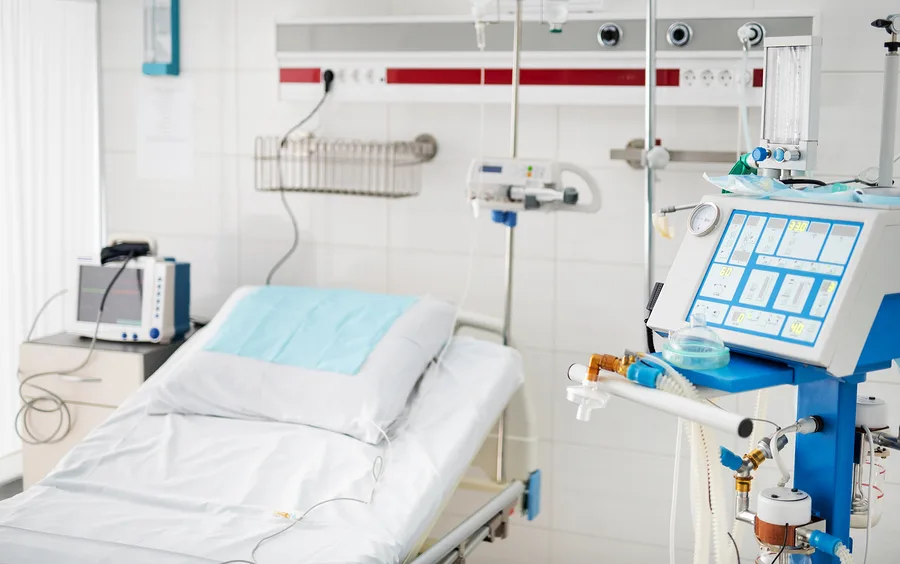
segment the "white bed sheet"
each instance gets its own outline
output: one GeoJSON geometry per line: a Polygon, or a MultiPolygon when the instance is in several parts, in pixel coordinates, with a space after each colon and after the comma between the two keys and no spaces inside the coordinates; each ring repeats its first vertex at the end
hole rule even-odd
{"type": "MultiPolygon", "coordinates": [[[[387,464],[369,505],[338,501],[319,507],[288,531],[263,545],[255,555],[259,564],[280,562],[345,563],[398,562],[410,551],[436,517],[444,500],[450,495],[495,420],[523,381],[521,358],[514,350],[461,336],[451,344],[439,369],[427,374],[401,423],[391,430],[392,442],[374,446],[343,435],[302,425],[183,415],[148,416],[144,411],[154,387],[153,380],[67,456],[53,473],[24,493],[0,504],[0,564],[53,563],[211,563],[248,558],[257,541],[291,523],[273,515],[274,510],[302,512],[320,501],[336,497],[368,498],[374,484],[373,463],[381,455],[387,464]]],[[[191,354],[190,341],[175,356],[191,354]]]]}

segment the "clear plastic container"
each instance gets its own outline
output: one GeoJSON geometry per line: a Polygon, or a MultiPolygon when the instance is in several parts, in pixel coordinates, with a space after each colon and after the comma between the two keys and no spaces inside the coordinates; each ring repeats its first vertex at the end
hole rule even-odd
{"type": "Polygon", "coordinates": [[[706,326],[704,314],[693,314],[690,325],[673,333],[663,347],[662,357],[668,362],[677,367],[692,370],[710,370],[720,368],[728,364],[730,360],[730,352],[716,333],[706,326]]]}
{"type": "Polygon", "coordinates": [[[804,554],[787,554],[783,553],[775,560],[778,555],[778,550],[774,551],[765,547],[761,547],[754,564],[812,564],[812,559],[810,555],[804,554]]]}

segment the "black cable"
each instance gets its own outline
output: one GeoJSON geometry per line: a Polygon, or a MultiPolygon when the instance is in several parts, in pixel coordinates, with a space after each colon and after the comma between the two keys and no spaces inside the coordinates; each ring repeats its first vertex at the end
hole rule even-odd
{"type": "Polygon", "coordinates": [[[130,261],[134,256],[134,252],[130,252],[126,257],[122,265],[116,273],[111,281],[108,285],[102,297],[98,312],[100,315],[104,310],[106,301],[111,290],[117,280],[124,271],[130,261]]]}
{"type": "Polygon", "coordinates": [[[818,186],[827,186],[827,183],[823,181],[815,179],[799,178],[789,178],[785,179],[779,179],[782,183],[787,185],[802,184],[810,184],[818,186]]]}
{"type": "MultiPolygon", "coordinates": [[[[18,373],[21,378],[18,388],[18,393],[22,404],[15,417],[14,429],[17,435],[23,443],[31,445],[50,444],[58,443],[67,437],[71,430],[72,414],[65,400],[57,394],[31,381],[53,374],[60,375],[73,374],[88,365],[94,353],[98,333],[106,300],[113,286],[135,254],[132,250],[105,289],[97,314],[93,335],[85,359],[77,366],[63,371],[57,370],[33,374],[25,376],[19,368],[18,373]],[[45,414],[60,413],[56,428],[44,439],[38,439],[28,425],[28,415],[34,411],[45,414]],[[30,398],[23,392],[26,386],[41,392],[45,395],[30,398]],[[42,407],[41,402],[50,403],[49,407],[42,407]]],[[[37,315],[28,336],[29,340],[39,317],[51,301],[62,293],[58,293],[46,302],[37,315]]]]}
{"type": "Polygon", "coordinates": [[[731,541],[734,547],[736,554],[736,555],[737,561],[736,559],[737,564],[741,564],[740,553],[738,547],[738,546],[731,532],[728,532],[727,534],[731,541]]]}
{"type": "Polygon", "coordinates": [[[654,333],[652,329],[647,325],[649,318],[645,319],[645,325],[647,346],[647,350],[649,354],[653,354],[657,352],[655,348],[654,337],[654,333]]]}
{"type": "Polygon", "coordinates": [[[774,559],[772,560],[773,564],[777,563],[778,560],[784,551],[785,550],[788,537],[788,530],[789,524],[785,523],[785,530],[783,543],[780,550],[776,555],[774,559]]]}
{"type": "Polygon", "coordinates": [[[275,264],[268,273],[264,285],[270,285],[273,277],[283,265],[295,252],[299,244],[299,227],[295,216],[286,198],[282,172],[282,152],[291,134],[304,125],[319,111],[329,95],[334,78],[334,73],[327,69],[323,75],[324,85],[324,93],[314,108],[301,120],[287,131],[281,140],[277,149],[276,160],[276,166],[277,182],[282,204],[290,219],[293,231],[293,240],[289,249],[275,264]]]}

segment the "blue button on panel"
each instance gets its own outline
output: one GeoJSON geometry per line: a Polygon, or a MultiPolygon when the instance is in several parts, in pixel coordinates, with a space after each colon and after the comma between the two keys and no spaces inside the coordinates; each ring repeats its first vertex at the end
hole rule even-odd
{"type": "Polygon", "coordinates": [[[138,339],[138,335],[136,333],[132,335],[132,339],[135,341],[139,340],[138,339]]]}
{"type": "Polygon", "coordinates": [[[126,332],[125,334],[124,331],[121,336],[123,340],[127,340],[128,336],[126,332]]]}
{"type": "Polygon", "coordinates": [[[149,334],[150,338],[155,340],[155,339],[159,338],[160,332],[157,328],[151,328],[149,332],[149,334]]]}
{"type": "Polygon", "coordinates": [[[774,159],[778,162],[784,162],[785,152],[783,148],[776,148],[773,154],[774,159]]]}
{"type": "Polygon", "coordinates": [[[767,149],[763,147],[757,147],[752,151],[751,155],[756,162],[761,162],[767,159],[769,155],[769,153],[767,149]]]}

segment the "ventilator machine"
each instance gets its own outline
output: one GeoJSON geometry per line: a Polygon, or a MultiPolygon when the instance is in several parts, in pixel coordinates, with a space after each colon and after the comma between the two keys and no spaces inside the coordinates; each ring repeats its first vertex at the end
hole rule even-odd
{"type": "Polygon", "coordinates": [[[738,543],[732,539],[742,528],[753,532],[759,548],[756,563],[864,562],[870,545],[869,531],[881,519],[883,459],[900,447],[900,417],[880,399],[856,393],[869,372],[890,368],[900,353],[900,263],[895,256],[900,244],[900,198],[892,198],[892,159],[896,126],[899,14],[872,23],[888,32],[879,187],[866,188],[868,194],[884,194],[875,200],[839,199],[823,190],[820,198],[807,180],[814,168],[819,141],[817,125],[821,37],[766,38],[764,102],[760,145],[752,154],[760,176],[780,179],[791,189],[763,195],[720,194],[707,196],[691,211],[686,235],[664,284],[656,284],[648,305],[648,351],[593,355],[587,365],[574,364],[567,375],[580,384],[567,388],[567,398],[577,405],[577,418],[585,420],[616,396],[677,415],[691,447],[695,562],[734,562],[738,543]],[[737,415],[711,403],[708,398],[786,385],[797,387],[797,420],[771,423],[737,415]],[[716,433],[752,438],[747,452],[735,453],[717,444],[716,433]],[[756,471],[771,459],[781,478],[767,485],[756,471]],[[854,550],[850,528],[866,529],[866,550],[854,550]],[[722,465],[733,473],[733,495],[728,499],[722,465]],[[785,447],[796,449],[793,470],[781,458],[785,447]],[[653,335],[669,338],[657,353],[653,344],[653,335]]]}

